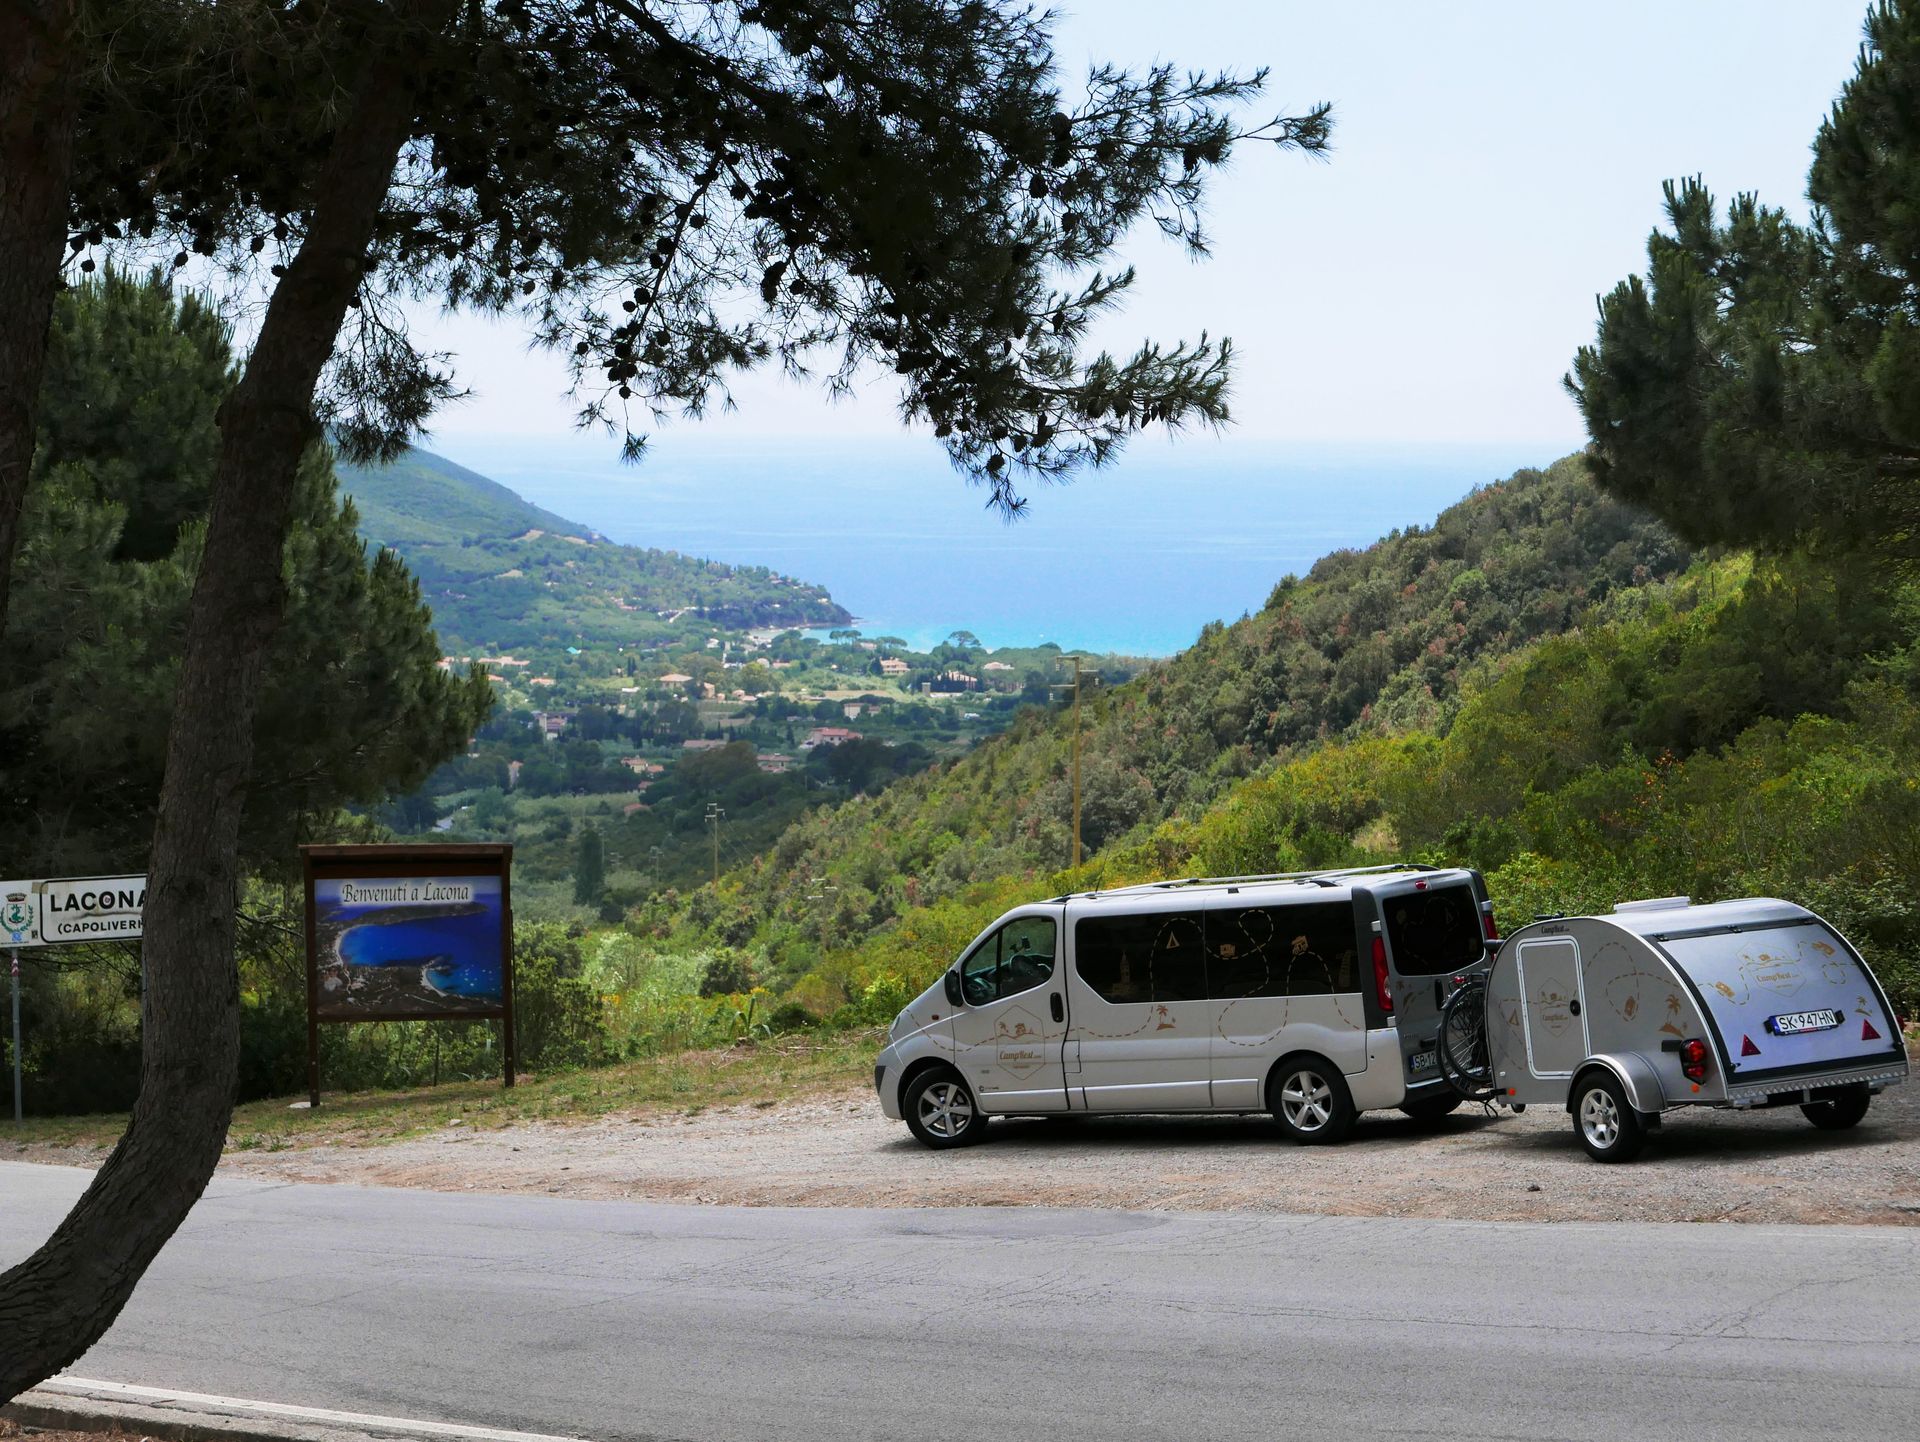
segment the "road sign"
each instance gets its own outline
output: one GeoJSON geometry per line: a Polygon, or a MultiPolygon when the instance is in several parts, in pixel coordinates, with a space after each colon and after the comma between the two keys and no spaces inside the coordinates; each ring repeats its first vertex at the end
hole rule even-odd
{"type": "Polygon", "coordinates": [[[0,944],[12,947],[38,944],[38,904],[29,881],[0,882],[0,944]]]}
{"type": "Polygon", "coordinates": [[[0,882],[0,947],[36,947],[113,940],[139,939],[143,933],[142,917],[147,883],[143,875],[0,882]]]}

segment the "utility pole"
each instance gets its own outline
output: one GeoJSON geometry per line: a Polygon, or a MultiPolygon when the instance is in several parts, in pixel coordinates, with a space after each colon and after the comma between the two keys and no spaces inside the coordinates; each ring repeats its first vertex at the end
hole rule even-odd
{"type": "Polygon", "coordinates": [[[1080,715],[1081,659],[1077,654],[1073,659],[1074,665],[1073,700],[1072,784],[1073,832],[1072,863],[1075,868],[1080,867],[1082,856],[1081,833],[1081,738],[1080,715]]]}
{"type": "MultiPolygon", "coordinates": [[[[1072,697],[1072,867],[1079,868],[1082,857],[1081,832],[1081,744],[1080,695],[1083,676],[1081,656],[1071,656],[1074,669],[1071,685],[1072,697]]],[[[1067,683],[1062,683],[1049,689],[1067,689],[1067,683]]]]}
{"type": "Polygon", "coordinates": [[[719,876],[719,831],[720,823],[726,813],[717,803],[709,803],[705,816],[712,832],[712,878],[716,886],[719,876]]]}

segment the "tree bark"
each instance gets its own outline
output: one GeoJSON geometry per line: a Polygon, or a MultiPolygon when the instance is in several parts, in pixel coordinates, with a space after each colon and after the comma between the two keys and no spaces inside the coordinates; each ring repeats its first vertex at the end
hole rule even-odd
{"type": "Polygon", "coordinates": [[[76,103],[74,75],[79,0],[0,0],[0,632],[4,632],[12,571],[35,436],[36,416],[58,266],[65,242],[76,103]]]}
{"type": "MultiPolygon", "coordinates": [[[[0,1397],[10,1398],[75,1361],[108,1329],[151,1261],[200,1197],[220,1158],[234,1102],[238,1053],[238,1002],[233,950],[239,819],[252,756],[253,717],[264,655],[285,602],[282,565],[298,463],[318,434],[312,400],[375,230],[376,219],[414,115],[410,46],[376,45],[341,122],[316,191],[306,240],[274,292],[242,379],[220,411],[221,440],[204,551],[191,602],[182,672],[173,713],[145,907],[142,1083],[128,1129],[79,1202],[41,1249],[0,1278],[0,1397]]],[[[438,0],[427,0],[406,14],[445,16],[438,0]]]]}

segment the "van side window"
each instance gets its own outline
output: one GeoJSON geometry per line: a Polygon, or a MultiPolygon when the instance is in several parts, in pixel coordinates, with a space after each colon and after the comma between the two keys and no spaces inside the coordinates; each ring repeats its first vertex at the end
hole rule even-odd
{"type": "Polygon", "coordinates": [[[1048,981],[1053,974],[1057,927],[1051,917],[1018,917],[984,939],[961,963],[962,994],[969,1005],[978,1006],[1032,989],[1048,981]]]}
{"type": "Polygon", "coordinates": [[[1075,923],[1074,937],[1077,973],[1104,1000],[1115,1003],[1184,1001],[1204,998],[1208,994],[1203,924],[1197,913],[1160,913],[1083,919],[1075,923]]]}
{"type": "Polygon", "coordinates": [[[1358,990],[1356,924],[1351,901],[1212,910],[1206,914],[1206,934],[1211,995],[1217,998],[1342,994],[1358,990]]]}

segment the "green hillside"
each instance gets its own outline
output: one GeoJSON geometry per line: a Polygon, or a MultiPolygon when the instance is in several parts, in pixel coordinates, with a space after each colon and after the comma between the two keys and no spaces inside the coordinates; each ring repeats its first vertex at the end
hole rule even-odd
{"type": "Polygon", "coordinates": [[[337,465],[342,489],[353,497],[363,536],[400,552],[419,581],[444,647],[456,655],[672,646],[717,630],[845,625],[852,617],[820,587],[755,566],[734,566],[665,550],[616,544],[583,526],[528,503],[510,489],[424,450],[412,449],[392,464],[372,467],[337,465]]]}
{"type": "Polygon", "coordinates": [[[370,542],[404,551],[420,543],[457,544],[467,540],[506,540],[536,529],[557,535],[589,537],[593,531],[527,502],[507,487],[428,451],[412,448],[395,462],[375,467],[336,463],[341,490],[352,497],[360,518],[360,531],[370,542]]]}
{"type": "Polygon", "coordinates": [[[1187,874],[1229,874],[1410,859],[1483,868],[1503,926],[1544,910],[1591,911],[1637,895],[1788,895],[1821,909],[1862,945],[1903,1008],[1920,1001],[1920,584],[1807,556],[1690,555],[1654,520],[1601,496],[1572,458],[1476,492],[1426,527],[1321,560],[1306,577],[1283,580],[1264,609],[1098,700],[1084,719],[1086,865],[1069,871],[1069,738],[1066,717],[1036,712],[960,760],[796,823],[763,858],[685,897],[663,897],[635,919],[667,952],[731,945],[763,984],[811,1013],[884,1020],[1005,906],[1068,889],[1187,874]]]}
{"type": "MultiPolygon", "coordinates": [[[[1083,841],[1091,854],[1175,818],[1199,816],[1232,787],[1290,753],[1343,737],[1445,727],[1471,678],[1544,637],[1563,633],[1608,599],[1683,571],[1690,555],[1660,524],[1597,493],[1575,458],[1479,489],[1428,526],[1398,531],[1370,547],[1325,556],[1305,577],[1285,577],[1260,612],[1231,626],[1210,625],[1192,648],[1084,706],[1083,841]]],[[[958,762],[902,781],[884,794],[809,816],[790,829],[766,859],[698,908],[725,940],[761,949],[773,974],[789,978],[817,960],[824,938],[863,936],[909,912],[997,878],[1051,874],[1070,856],[1071,796],[1067,718],[1035,711],[958,762]],[[790,886],[794,874],[819,879],[833,888],[790,886]]]]}

